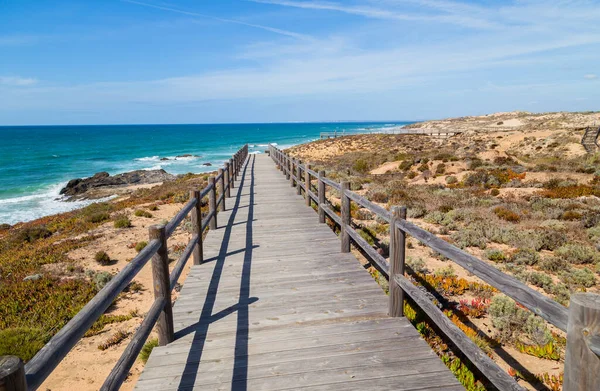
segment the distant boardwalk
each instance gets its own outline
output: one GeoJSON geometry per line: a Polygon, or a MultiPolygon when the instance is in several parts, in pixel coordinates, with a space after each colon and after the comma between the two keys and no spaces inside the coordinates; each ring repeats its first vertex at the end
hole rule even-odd
{"type": "Polygon", "coordinates": [[[352,254],[340,253],[340,239],[324,224],[319,224],[315,212],[307,207],[267,155],[254,155],[249,158],[225,211],[218,215],[218,229],[211,231],[204,242],[204,264],[193,266],[174,307],[175,341],[163,347],[155,348],[136,386],[136,390],[269,390],[292,389],[323,390],[410,390],[414,389],[459,390],[464,389],[406,319],[387,317],[388,300],[385,294],[352,254]]]}

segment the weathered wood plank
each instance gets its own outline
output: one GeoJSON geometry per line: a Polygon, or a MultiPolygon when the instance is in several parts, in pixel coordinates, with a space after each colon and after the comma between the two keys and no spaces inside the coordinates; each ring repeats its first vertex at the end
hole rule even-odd
{"type": "MultiPolygon", "coordinates": [[[[292,387],[323,387],[345,389],[368,378],[397,389],[414,376],[423,376],[421,384],[438,381],[442,388],[455,389],[459,384],[406,319],[387,317],[387,302],[385,294],[352,254],[340,254],[340,240],[325,225],[319,224],[313,212],[289,184],[293,181],[299,189],[306,188],[306,167],[286,156],[273,153],[271,159],[280,159],[284,175],[264,156],[252,156],[233,198],[228,204],[231,208],[219,214],[220,226],[210,232],[204,242],[204,264],[192,267],[174,306],[174,323],[177,339],[167,346],[155,348],[136,386],[139,390],[185,389],[281,389],[292,387]],[[351,370],[355,375],[344,375],[351,370]],[[304,176],[297,170],[305,170],[304,176]]],[[[324,213],[332,211],[326,207],[324,213]]]]}

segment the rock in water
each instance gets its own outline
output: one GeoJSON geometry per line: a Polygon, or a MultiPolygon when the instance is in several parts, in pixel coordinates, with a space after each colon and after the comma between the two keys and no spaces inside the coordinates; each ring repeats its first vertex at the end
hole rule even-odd
{"type": "Polygon", "coordinates": [[[208,162],[206,163],[201,164],[204,166],[212,166],[212,164],[208,162]]]}
{"type": "Polygon", "coordinates": [[[167,181],[175,179],[174,175],[167,173],[164,169],[158,170],[138,170],[112,176],[105,172],[100,172],[89,178],[79,178],[71,180],[60,192],[60,194],[72,197],[81,195],[91,189],[102,187],[148,184],[167,181]]]}

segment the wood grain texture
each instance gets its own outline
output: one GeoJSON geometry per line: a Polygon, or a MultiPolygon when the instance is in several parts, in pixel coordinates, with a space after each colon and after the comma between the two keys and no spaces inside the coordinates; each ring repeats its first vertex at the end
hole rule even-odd
{"type": "Polygon", "coordinates": [[[341,243],[341,250],[344,254],[350,252],[350,237],[347,231],[351,223],[351,211],[350,198],[347,197],[350,187],[350,183],[346,181],[341,183],[341,231],[340,235],[341,243]]]}
{"type": "Polygon", "coordinates": [[[389,389],[458,390],[462,387],[406,319],[388,317],[386,295],[353,255],[341,253],[338,237],[325,225],[318,222],[313,211],[305,206],[305,202],[271,161],[280,158],[274,149],[270,155],[253,155],[240,170],[240,182],[228,203],[231,208],[220,214],[221,226],[209,232],[204,242],[205,263],[193,266],[173,307],[176,340],[166,346],[155,348],[136,386],[137,390],[277,390],[290,388],[339,390],[389,389]]]}
{"type": "Polygon", "coordinates": [[[215,179],[212,175],[209,179],[209,184],[211,188],[209,195],[209,211],[213,214],[210,220],[209,227],[211,230],[215,230],[217,227],[217,209],[216,188],[215,179]]]}
{"type": "Polygon", "coordinates": [[[325,184],[323,180],[325,176],[325,171],[321,170],[323,171],[319,171],[318,176],[318,209],[319,223],[325,223],[325,214],[324,210],[322,206],[325,202],[326,197],[325,192],[325,184]]]}
{"type": "Polygon", "coordinates": [[[0,391],[27,391],[27,387],[25,375],[24,365],[21,359],[15,356],[0,356],[0,391]]]}
{"type": "Polygon", "coordinates": [[[149,231],[151,240],[157,240],[161,243],[161,247],[157,251],[152,258],[152,265],[153,287],[154,295],[155,299],[164,299],[165,304],[157,322],[157,329],[159,345],[163,347],[174,340],[173,319],[173,314],[171,304],[171,290],[169,276],[169,267],[168,250],[165,226],[150,226],[149,231]]]}
{"type": "Polygon", "coordinates": [[[588,293],[576,293],[570,297],[569,314],[569,322],[567,332],[567,348],[566,352],[563,391],[577,391],[600,390],[600,357],[593,351],[598,349],[598,345],[592,350],[592,344],[597,342],[600,332],[600,295],[588,293]]]}

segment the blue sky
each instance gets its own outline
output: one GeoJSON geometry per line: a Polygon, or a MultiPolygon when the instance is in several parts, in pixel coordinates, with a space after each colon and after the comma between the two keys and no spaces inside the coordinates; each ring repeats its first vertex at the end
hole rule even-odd
{"type": "Polygon", "coordinates": [[[42,1],[4,0],[0,2],[0,125],[22,124],[198,123],[351,120],[418,120],[516,110],[539,112],[600,110],[600,1],[572,0],[459,1],[437,0],[270,0],[240,1],[176,0],[164,1],[138,0],[42,1]]]}

